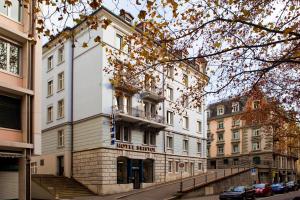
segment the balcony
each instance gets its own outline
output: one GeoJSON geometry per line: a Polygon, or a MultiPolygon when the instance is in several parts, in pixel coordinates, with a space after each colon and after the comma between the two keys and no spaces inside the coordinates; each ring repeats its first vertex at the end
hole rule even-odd
{"type": "Polygon", "coordinates": [[[117,90],[124,91],[133,94],[137,93],[141,88],[138,85],[138,80],[134,79],[132,79],[126,75],[115,75],[117,76],[113,78],[115,79],[110,79],[110,81],[114,88],[117,90]]]}
{"type": "Polygon", "coordinates": [[[165,98],[164,97],[162,94],[163,94],[162,90],[157,88],[145,88],[144,91],[141,92],[141,97],[142,99],[146,99],[151,101],[158,102],[156,103],[164,101],[165,98]]]}
{"type": "Polygon", "coordinates": [[[232,138],[231,141],[231,143],[235,143],[240,142],[240,138],[232,138]]]}
{"type": "Polygon", "coordinates": [[[126,106],[119,106],[117,107],[113,107],[113,112],[115,116],[116,121],[122,121],[132,123],[137,126],[143,126],[156,128],[161,129],[165,128],[166,126],[164,123],[164,119],[162,116],[141,110],[132,107],[126,106]]]}
{"type": "Polygon", "coordinates": [[[225,142],[225,140],[219,140],[215,143],[218,144],[224,144],[225,142]]]}

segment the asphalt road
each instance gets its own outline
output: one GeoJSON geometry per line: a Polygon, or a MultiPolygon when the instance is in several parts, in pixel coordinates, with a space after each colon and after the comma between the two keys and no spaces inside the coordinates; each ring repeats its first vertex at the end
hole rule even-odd
{"type": "MultiPolygon", "coordinates": [[[[273,196],[268,197],[264,197],[256,198],[256,200],[293,200],[294,197],[298,197],[299,196],[300,198],[300,189],[299,191],[291,192],[283,194],[277,194],[273,196]]],[[[199,197],[195,198],[188,198],[184,200],[219,200],[218,195],[214,196],[199,197]]]]}

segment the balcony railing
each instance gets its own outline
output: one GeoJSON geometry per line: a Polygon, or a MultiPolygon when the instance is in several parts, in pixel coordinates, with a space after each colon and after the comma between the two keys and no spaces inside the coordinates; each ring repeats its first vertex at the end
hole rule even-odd
{"type": "Polygon", "coordinates": [[[165,99],[163,95],[162,89],[161,89],[154,87],[146,87],[141,93],[141,98],[145,99],[149,99],[157,102],[161,102],[165,99]]]}
{"type": "Polygon", "coordinates": [[[145,110],[139,110],[141,109],[130,107],[131,106],[126,106],[122,105],[124,106],[117,106],[113,107],[113,110],[115,114],[122,114],[134,117],[144,119],[142,120],[147,120],[162,124],[164,124],[164,120],[163,116],[157,115],[159,114],[148,112],[143,111],[145,110]]]}

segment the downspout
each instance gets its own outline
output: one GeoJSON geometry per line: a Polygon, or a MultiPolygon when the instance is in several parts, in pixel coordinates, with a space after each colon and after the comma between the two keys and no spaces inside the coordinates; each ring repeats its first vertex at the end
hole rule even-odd
{"type": "MultiPolygon", "coordinates": [[[[167,168],[167,161],[166,146],[166,132],[164,128],[163,132],[163,136],[164,136],[163,140],[164,154],[165,161],[164,170],[164,182],[166,182],[167,168]]],[[[162,93],[164,98],[165,95],[165,91],[164,93],[165,87],[164,89],[165,81],[165,68],[163,65],[163,81],[162,83],[163,89],[162,93]]],[[[165,99],[163,102],[163,118],[165,124],[165,99]]]]}
{"type": "Polygon", "coordinates": [[[74,140],[74,56],[75,40],[73,32],[72,35],[72,39],[71,56],[71,111],[70,116],[71,114],[71,177],[73,177],[73,160],[74,140]]]}

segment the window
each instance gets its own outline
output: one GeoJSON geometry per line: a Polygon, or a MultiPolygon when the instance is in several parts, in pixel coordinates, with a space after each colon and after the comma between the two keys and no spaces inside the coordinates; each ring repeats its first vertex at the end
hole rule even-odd
{"type": "Polygon", "coordinates": [[[183,142],[183,151],[188,151],[188,140],[184,139],[183,142]]]}
{"type": "Polygon", "coordinates": [[[232,112],[238,112],[239,110],[239,103],[237,102],[233,102],[232,105],[232,112]]]}
{"type": "Polygon", "coordinates": [[[227,165],[229,163],[228,159],[224,159],[223,162],[224,165],[227,165]]]}
{"type": "Polygon", "coordinates": [[[207,118],[210,118],[211,114],[210,110],[207,110],[207,118]]]}
{"type": "Polygon", "coordinates": [[[144,144],[149,145],[155,145],[156,143],[156,133],[148,130],[144,131],[144,144]]]}
{"type": "Polygon", "coordinates": [[[203,170],[203,166],[202,163],[198,163],[198,170],[203,170]]]}
{"type": "Polygon", "coordinates": [[[64,130],[59,130],[58,133],[58,147],[63,147],[64,145],[64,130]]]}
{"type": "Polygon", "coordinates": [[[224,129],[224,125],[223,121],[219,121],[218,124],[218,129],[224,129]]]}
{"type": "Polygon", "coordinates": [[[121,35],[117,34],[116,37],[116,47],[119,51],[120,50],[122,49],[123,37],[121,35]]]}
{"type": "Polygon", "coordinates": [[[20,71],[20,53],[21,51],[19,47],[14,44],[7,42],[1,39],[0,40],[0,70],[7,71],[7,72],[19,75],[20,71]]]}
{"type": "Polygon", "coordinates": [[[64,72],[62,72],[58,74],[58,91],[65,89],[64,88],[64,72]]]}
{"type": "Polygon", "coordinates": [[[40,166],[44,166],[44,159],[41,159],[40,162],[40,166]]]}
{"type": "Polygon", "coordinates": [[[0,3],[0,13],[1,13],[11,18],[16,21],[21,21],[21,9],[22,7],[20,5],[20,1],[18,0],[10,0],[12,4],[12,5],[8,7],[9,6],[5,6],[5,1],[3,0],[0,3]]]}
{"type": "Polygon", "coordinates": [[[177,160],[175,163],[175,172],[179,172],[179,162],[177,160]]]}
{"type": "Polygon", "coordinates": [[[233,165],[239,165],[239,159],[238,158],[234,158],[233,161],[233,165]]]}
{"type": "Polygon", "coordinates": [[[184,95],[182,97],[182,104],[184,108],[188,107],[189,101],[189,100],[188,96],[184,95]]]}
{"type": "Polygon", "coordinates": [[[47,89],[47,95],[49,96],[53,95],[53,80],[48,81],[48,82],[47,86],[48,84],[47,89]]]}
{"type": "Polygon", "coordinates": [[[222,133],[218,133],[218,141],[224,141],[224,139],[223,135],[225,134],[222,133]]]}
{"type": "Polygon", "coordinates": [[[183,129],[189,129],[189,118],[187,116],[183,116],[183,129]]]}
{"type": "Polygon", "coordinates": [[[188,79],[188,75],[184,74],[183,77],[183,83],[187,88],[189,84],[188,79]]]}
{"type": "Polygon", "coordinates": [[[167,87],[167,100],[173,101],[173,89],[169,87],[167,87]]]}
{"type": "Polygon", "coordinates": [[[49,56],[51,57],[48,57],[48,61],[47,66],[48,71],[50,71],[53,67],[53,56],[49,56]]]}
{"type": "MultiPolygon", "coordinates": [[[[131,131],[129,127],[117,124],[116,127],[116,140],[123,142],[130,142],[131,140],[131,131]]],[[[144,138],[144,142],[149,142],[149,138],[144,138]]]]}
{"type": "Polygon", "coordinates": [[[253,100],[253,108],[256,109],[260,108],[260,101],[259,100],[255,100],[254,102],[253,100]]]}
{"type": "Polygon", "coordinates": [[[31,165],[31,174],[37,174],[37,162],[32,162],[31,165]]]}
{"type": "Polygon", "coordinates": [[[21,99],[17,98],[8,97],[6,96],[0,95],[0,127],[12,129],[21,130],[21,99]]]}
{"type": "Polygon", "coordinates": [[[200,113],[201,113],[202,107],[203,106],[199,105],[196,107],[196,111],[200,113]]]}
{"type": "Polygon", "coordinates": [[[233,127],[241,125],[240,124],[240,120],[235,120],[235,118],[232,122],[232,125],[233,127]]]}
{"type": "Polygon", "coordinates": [[[259,156],[255,156],[254,158],[253,156],[253,163],[256,164],[260,164],[261,162],[260,157],[259,156]]]}
{"type": "Polygon", "coordinates": [[[196,127],[196,131],[199,133],[201,133],[202,126],[201,121],[197,121],[196,125],[197,123],[196,127]]]}
{"type": "Polygon", "coordinates": [[[47,122],[52,122],[53,120],[53,106],[49,106],[47,109],[47,122]]]}
{"type": "Polygon", "coordinates": [[[254,129],[253,132],[253,136],[260,136],[260,129],[254,129]]]}
{"type": "Polygon", "coordinates": [[[239,151],[239,144],[233,144],[232,147],[232,152],[234,153],[238,153],[239,151]]]}
{"type": "Polygon", "coordinates": [[[167,124],[169,125],[173,125],[173,123],[174,113],[170,111],[167,111],[167,124]]]}
{"type": "Polygon", "coordinates": [[[220,155],[224,154],[224,146],[223,145],[219,145],[217,148],[217,153],[220,155]]]}
{"type": "Polygon", "coordinates": [[[224,107],[225,106],[221,105],[217,107],[217,115],[223,115],[224,113],[224,107]]]}
{"type": "Polygon", "coordinates": [[[197,145],[197,152],[200,153],[201,153],[201,150],[202,146],[200,142],[198,142],[197,145]]]}
{"type": "Polygon", "coordinates": [[[167,136],[167,141],[166,139],[167,143],[167,148],[169,149],[173,149],[173,137],[169,136],[167,136]]]}
{"type": "Polygon", "coordinates": [[[240,135],[239,130],[234,130],[232,133],[232,139],[239,139],[240,137],[240,135]]]}
{"type": "Polygon", "coordinates": [[[260,143],[258,142],[253,142],[252,145],[252,150],[256,151],[254,150],[260,150],[260,143]]]}
{"type": "Polygon", "coordinates": [[[188,172],[188,162],[185,162],[184,167],[184,171],[187,172],[188,172]]]}
{"type": "Polygon", "coordinates": [[[64,117],[64,100],[63,99],[59,101],[58,100],[58,105],[57,110],[58,108],[57,118],[59,119],[64,117]]]}
{"type": "Polygon", "coordinates": [[[60,63],[64,61],[64,47],[62,47],[58,49],[58,63],[60,63]]]}
{"type": "Polygon", "coordinates": [[[172,66],[168,66],[167,71],[167,76],[171,77],[169,78],[174,78],[174,67],[172,66]]]}
{"type": "Polygon", "coordinates": [[[168,161],[168,172],[172,172],[174,170],[172,168],[174,167],[172,167],[173,163],[172,161],[168,161]]]}

